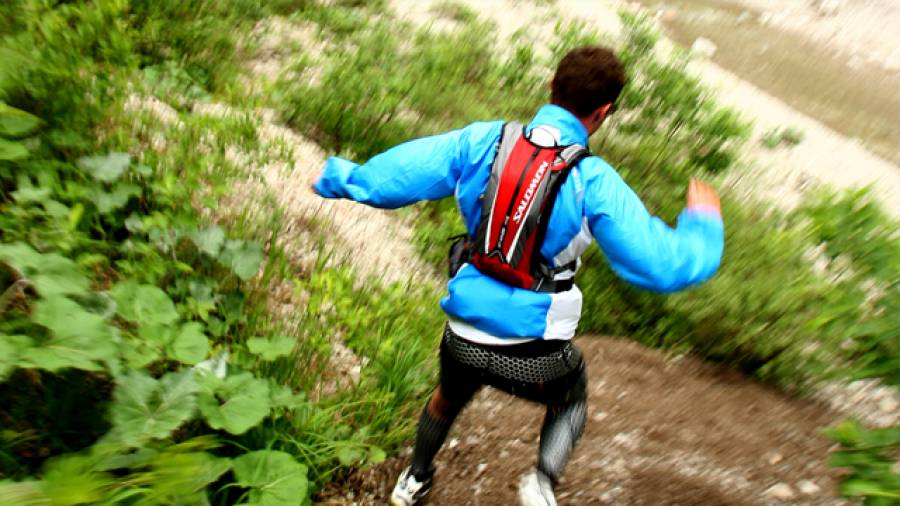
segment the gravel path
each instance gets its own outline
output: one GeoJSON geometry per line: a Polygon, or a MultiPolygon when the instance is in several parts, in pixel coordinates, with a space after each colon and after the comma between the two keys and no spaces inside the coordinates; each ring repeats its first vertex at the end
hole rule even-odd
{"type": "MultiPolygon", "coordinates": [[[[589,375],[589,413],[585,434],[574,454],[558,492],[559,505],[834,505],[847,503],[835,495],[837,473],[826,465],[830,445],[817,430],[840,419],[841,415],[823,404],[791,397],[738,374],[688,357],[673,357],[626,340],[582,336],[577,342],[585,354],[589,375]]],[[[536,463],[538,430],[543,416],[543,408],[487,388],[465,409],[437,459],[436,483],[429,505],[515,505],[518,477],[536,463]]],[[[409,457],[403,455],[375,468],[358,472],[344,482],[334,484],[319,497],[319,505],[364,505],[385,504],[395,479],[409,457]]]]}

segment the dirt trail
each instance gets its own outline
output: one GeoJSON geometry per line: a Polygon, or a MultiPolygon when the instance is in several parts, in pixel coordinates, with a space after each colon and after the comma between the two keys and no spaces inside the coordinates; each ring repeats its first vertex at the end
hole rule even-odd
{"type": "MultiPolygon", "coordinates": [[[[820,427],[834,423],[841,416],[824,405],[787,396],[736,373],[686,357],[672,357],[623,339],[582,337],[577,341],[586,356],[589,376],[589,411],[586,432],[572,459],[557,493],[560,505],[704,505],[847,504],[835,496],[837,473],[826,466],[829,443],[817,433],[820,427]],[[777,498],[775,491],[789,486],[792,497],[777,498]]],[[[518,477],[536,463],[538,430],[544,413],[541,407],[486,388],[461,415],[437,459],[436,483],[429,505],[516,505],[518,477]]],[[[320,496],[320,505],[385,504],[393,483],[408,457],[398,457],[376,468],[356,473],[344,483],[334,485],[320,496]]]]}

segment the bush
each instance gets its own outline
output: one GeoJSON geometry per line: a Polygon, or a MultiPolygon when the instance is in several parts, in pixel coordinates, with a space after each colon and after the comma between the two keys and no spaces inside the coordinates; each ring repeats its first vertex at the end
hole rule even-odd
{"type": "Polygon", "coordinates": [[[121,1],[85,3],[21,1],[0,42],[0,294],[0,417],[4,422],[0,452],[0,502],[109,503],[140,500],[148,503],[207,502],[206,487],[225,479],[258,501],[278,492],[275,477],[291,476],[290,492],[306,498],[306,468],[289,456],[260,447],[236,451],[222,445],[262,424],[269,415],[280,416],[306,401],[292,390],[254,372],[256,360],[273,360],[292,353],[293,339],[266,335],[260,350],[249,344],[245,282],[257,274],[263,257],[261,244],[232,236],[217,226],[204,224],[191,203],[202,188],[220,186],[227,173],[208,170],[208,159],[196,150],[197,131],[179,131],[181,143],[168,151],[180,163],[162,164],[156,154],[142,154],[129,134],[132,119],[121,110],[128,84],[140,86],[141,66],[173,69],[177,76],[203,69],[205,93],[215,86],[217,69],[229,63],[227,47],[209,42],[224,33],[217,2],[194,2],[186,8],[121,1]],[[263,477],[247,470],[265,462],[269,473],[263,477]],[[219,60],[207,67],[200,63],[210,57],[219,60]],[[167,36],[155,39],[156,29],[166,30],[167,36]],[[234,360],[226,367],[226,347],[234,360]],[[220,375],[201,372],[205,368],[221,371],[220,375]],[[11,482],[34,476],[41,480],[11,482]],[[200,47],[215,51],[197,55],[200,47]]]}
{"type": "Polygon", "coordinates": [[[840,293],[840,307],[855,308],[832,320],[839,327],[845,353],[852,366],[846,372],[854,379],[876,377],[893,386],[900,385],[900,286],[900,239],[896,232],[900,223],[886,216],[865,189],[837,194],[827,190],[800,208],[796,217],[799,226],[806,226],[813,241],[821,247],[826,261],[826,272],[835,278],[835,292],[840,293]]]}
{"type": "Polygon", "coordinates": [[[761,139],[761,143],[766,147],[770,149],[776,148],[783,144],[792,147],[802,142],[805,136],[802,131],[794,127],[789,127],[785,128],[774,128],[767,131],[761,139]]]}

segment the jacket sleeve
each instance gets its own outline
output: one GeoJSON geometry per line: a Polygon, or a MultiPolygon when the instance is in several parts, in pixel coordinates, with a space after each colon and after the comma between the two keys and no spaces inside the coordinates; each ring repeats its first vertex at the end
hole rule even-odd
{"type": "Polygon", "coordinates": [[[592,233],[614,271],[627,282],[648,290],[659,292],[673,292],[704,281],[711,277],[718,268],[724,248],[724,225],[718,211],[711,209],[685,209],[678,218],[677,227],[673,229],[660,219],[650,215],[638,197],[615,170],[599,158],[592,157],[582,162],[589,165],[584,172],[590,175],[585,177],[585,215],[592,233]]]}
{"type": "Polygon", "coordinates": [[[482,159],[499,136],[502,122],[484,122],[472,124],[464,128],[446,133],[417,139],[398,145],[360,165],[348,160],[331,156],[326,162],[322,175],[314,186],[316,192],[325,198],[346,198],[378,208],[398,208],[418,201],[440,199],[451,195],[463,174],[481,165],[482,159]]]}

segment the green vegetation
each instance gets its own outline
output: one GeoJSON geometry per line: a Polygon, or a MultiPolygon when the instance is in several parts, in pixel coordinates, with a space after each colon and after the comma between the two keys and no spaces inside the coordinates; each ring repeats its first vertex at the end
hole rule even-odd
{"type": "Polygon", "coordinates": [[[843,346],[850,357],[847,373],[853,378],[879,378],[888,385],[900,386],[900,253],[900,238],[897,234],[900,223],[884,215],[863,189],[839,194],[826,191],[800,209],[799,219],[804,220],[813,240],[822,247],[822,255],[827,261],[827,270],[834,280],[834,311],[829,313],[823,312],[821,318],[831,318],[832,331],[837,324],[845,341],[843,346]]]}
{"type": "Polygon", "coordinates": [[[832,466],[850,469],[850,473],[841,484],[841,493],[849,497],[862,498],[865,506],[885,506],[895,504],[900,500],[900,475],[897,471],[897,451],[900,446],[900,427],[866,430],[853,420],[848,420],[833,428],[826,430],[825,434],[834,441],[841,444],[841,450],[832,454],[830,460],[832,466]]]}
{"type": "MultiPolygon", "coordinates": [[[[113,0],[89,3],[17,0],[0,5],[0,422],[0,504],[168,504],[306,504],[319,487],[354,467],[380,462],[410,435],[421,400],[433,383],[433,356],[443,318],[436,304],[440,288],[367,280],[333,258],[315,218],[305,220],[317,259],[312,267],[295,263],[280,240],[286,211],[261,194],[267,213],[221,209],[238,182],[258,177],[248,171],[280,156],[260,138],[258,115],[243,112],[216,117],[190,113],[197,104],[218,101],[246,107],[241,60],[249,49],[238,44],[258,20],[273,13],[315,23],[326,46],[318,84],[286,77],[249,100],[278,110],[287,122],[331,151],[362,159],[407,139],[488,118],[528,119],[545,99],[545,82],[552,62],[574,45],[602,39],[579,25],[559,26],[547,57],[514,43],[503,53],[492,43],[494,28],[453,3],[441,4],[440,13],[460,25],[456,32],[420,32],[380,13],[383,2],[340,1],[325,9],[310,1],[113,0]],[[357,380],[340,382],[332,369],[335,339],[346,345],[364,364],[357,380]],[[274,314],[270,302],[277,287],[301,302],[290,317],[274,314]]],[[[651,346],[696,353],[790,388],[837,376],[878,377],[890,385],[900,384],[897,226],[861,193],[824,196],[785,216],[753,202],[735,202],[725,193],[727,249],[720,273],[710,284],[667,298],[632,289],[614,277],[596,248],[587,254],[579,282],[586,295],[581,332],[631,336],[651,346]],[[827,263],[823,273],[811,270],[809,252],[822,250],[827,263]]],[[[651,53],[657,37],[644,20],[625,15],[628,37],[619,49],[632,77],[616,115],[591,148],[612,163],[658,215],[672,219],[683,205],[683,191],[690,176],[715,177],[732,169],[749,127],[734,112],[718,107],[707,90],[685,71],[685,59],[660,62],[651,53]]],[[[898,445],[895,432],[875,433],[843,427],[832,434],[853,456],[834,460],[862,479],[844,490],[849,496],[894,490],[884,463],[898,445]]],[[[419,251],[441,272],[448,238],[462,229],[452,200],[421,205],[412,211],[419,251]]],[[[291,63],[301,72],[315,60],[299,51],[291,63]]]]}
{"type": "Polygon", "coordinates": [[[790,148],[801,143],[805,137],[803,131],[795,127],[787,127],[785,128],[774,128],[767,131],[761,139],[761,143],[766,147],[770,149],[776,148],[782,145],[786,145],[790,148]]]}
{"type": "Polygon", "coordinates": [[[243,494],[264,504],[286,494],[306,494],[306,467],[267,445],[237,446],[239,436],[307,401],[289,388],[259,374],[253,364],[259,360],[243,338],[254,331],[246,316],[254,310],[243,285],[258,272],[263,258],[261,243],[239,238],[201,220],[191,199],[220,195],[231,172],[219,170],[221,155],[193,150],[202,127],[186,124],[169,151],[177,163],[148,150],[132,136],[131,118],[123,106],[130,87],[166,93],[211,93],[228,86],[235,45],[213,22],[234,23],[252,13],[247,6],[218,7],[213,2],[102,2],[86,4],[21,1],[3,7],[11,20],[0,44],[0,97],[5,152],[0,163],[2,202],[0,258],[4,291],[0,332],[1,362],[0,411],[4,429],[0,437],[0,476],[9,480],[39,475],[43,479],[0,483],[0,500],[5,504],[141,503],[208,502],[208,484],[227,502],[243,494]],[[218,374],[204,372],[204,365],[223,360],[229,348],[234,360],[218,374]],[[282,491],[273,483],[288,472],[293,477],[289,490],[282,491]]]}
{"type": "MultiPolygon", "coordinates": [[[[384,460],[385,452],[409,436],[412,400],[421,398],[433,372],[426,364],[440,330],[439,310],[429,304],[406,333],[395,332],[389,322],[410,315],[399,299],[408,295],[406,287],[378,285],[366,292],[355,289],[361,281],[348,268],[319,266],[315,276],[291,269],[272,235],[272,217],[214,224],[203,218],[247,173],[225,153],[228,144],[249,151],[259,148],[257,125],[251,116],[212,118],[187,113],[194,103],[234,94],[240,61],[232,27],[245,34],[270,9],[286,12],[287,4],[261,8],[257,2],[102,2],[83,4],[24,1],[4,5],[0,58],[0,315],[0,504],[306,503],[315,489],[345,467],[384,460]],[[353,387],[315,401],[311,396],[326,382],[331,337],[339,335],[369,363],[353,387]],[[296,324],[275,320],[266,309],[266,286],[279,280],[313,294],[296,324]],[[152,110],[156,97],[175,109],[152,110]],[[369,311],[384,325],[369,326],[369,311]]],[[[437,299],[436,293],[423,293],[422,299],[437,299]]]]}

